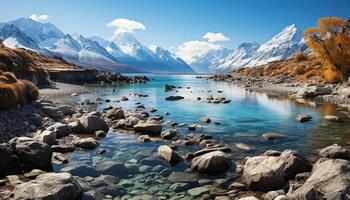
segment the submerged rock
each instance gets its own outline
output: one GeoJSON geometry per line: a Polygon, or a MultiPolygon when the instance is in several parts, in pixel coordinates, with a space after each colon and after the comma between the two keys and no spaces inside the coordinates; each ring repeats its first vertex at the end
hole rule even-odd
{"type": "Polygon", "coordinates": [[[163,139],[170,140],[174,139],[179,133],[176,129],[170,129],[163,131],[161,134],[161,136],[163,139]]]}
{"type": "Polygon", "coordinates": [[[261,136],[264,138],[268,140],[272,140],[284,138],[287,136],[283,134],[281,134],[269,132],[265,133],[261,136]]]}
{"type": "Polygon", "coordinates": [[[91,150],[95,148],[99,145],[99,142],[93,138],[89,137],[90,138],[85,138],[79,139],[74,142],[75,146],[81,148],[85,149],[89,149],[91,150]]]}
{"type": "Polygon", "coordinates": [[[22,183],[16,186],[15,187],[9,196],[10,199],[17,200],[41,199],[44,200],[55,199],[59,200],[78,199],[82,193],[82,189],[79,183],[75,180],[71,174],[67,173],[48,173],[40,175],[34,180],[28,182],[22,183]]]}
{"type": "Polygon", "coordinates": [[[191,169],[200,173],[207,174],[216,174],[224,172],[230,167],[231,163],[229,159],[227,158],[226,154],[221,151],[213,151],[194,158],[191,162],[191,169]]]}

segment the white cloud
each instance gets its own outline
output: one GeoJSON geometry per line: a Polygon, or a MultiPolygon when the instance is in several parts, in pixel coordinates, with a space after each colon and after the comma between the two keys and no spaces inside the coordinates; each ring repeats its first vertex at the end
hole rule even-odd
{"type": "Polygon", "coordinates": [[[213,50],[217,50],[221,48],[221,45],[210,43],[205,41],[201,41],[195,40],[193,41],[189,41],[185,42],[179,46],[177,53],[176,51],[176,56],[180,57],[188,63],[191,63],[195,61],[195,59],[201,56],[209,51],[213,50]]]}
{"type": "Polygon", "coordinates": [[[209,43],[210,42],[218,42],[227,41],[231,38],[225,36],[225,35],[221,33],[216,33],[208,32],[201,38],[207,39],[209,43]]]}
{"type": "Polygon", "coordinates": [[[49,17],[48,15],[38,15],[34,14],[29,17],[29,18],[35,21],[41,22],[46,21],[50,18],[49,17]]]}
{"type": "Polygon", "coordinates": [[[114,31],[115,35],[122,32],[128,32],[133,33],[135,29],[136,30],[145,30],[146,28],[143,24],[137,21],[127,19],[123,18],[117,18],[113,20],[106,24],[108,28],[109,27],[117,29],[114,31]]]}

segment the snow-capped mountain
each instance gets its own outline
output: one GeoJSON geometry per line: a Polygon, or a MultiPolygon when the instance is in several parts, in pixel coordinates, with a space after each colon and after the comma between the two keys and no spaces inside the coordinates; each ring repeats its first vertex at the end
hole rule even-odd
{"type": "Polygon", "coordinates": [[[219,72],[223,72],[227,71],[233,67],[231,66],[237,66],[242,67],[240,66],[245,66],[250,62],[252,57],[256,52],[260,46],[257,42],[254,42],[250,43],[243,43],[236,49],[231,51],[225,58],[220,60],[217,63],[210,65],[209,70],[212,71],[219,72]]]}
{"type": "Polygon", "coordinates": [[[72,35],[66,34],[53,24],[49,23],[43,23],[27,18],[21,18],[9,22],[0,24],[0,38],[6,46],[13,48],[26,48],[46,55],[53,56],[53,55],[61,57],[67,61],[86,67],[109,71],[138,72],[146,72],[187,73],[195,72],[181,59],[174,56],[168,51],[158,47],[156,52],[153,52],[137,40],[132,33],[123,32],[116,36],[112,42],[98,37],[92,37],[88,38],[78,34],[72,35]]]}
{"type": "Polygon", "coordinates": [[[300,51],[305,51],[307,48],[304,39],[302,35],[302,31],[293,24],[284,28],[280,33],[264,44],[260,46],[260,47],[256,52],[252,58],[248,65],[255,66],[265,64],[272,61],[281,60],[287,59],[294,55],[295,52],[300,51]]]}
{"type": "Polygon", "coordinates": [[[50,46],[58,40],[62,38],[65,34],[53,24],[49,23],[43,23],[36,21],[33,20],[29,18],[20,18],[13,21],[7,22],[10,24],[14,25],[27,35],[29,37],[33,39],[36,43],[42,47],[46,47],[50,46]]]}
{"type": "Polygon", "coordinates": [[[2,43],[6,46],[10,48],[25,48],[40,53],[48,54],[51,52],[49,52],[44,49],[40,48],[40,46],[38,45],[29,37],[15,26],[7,23],[0,23],[0,39],[4,41],[2,43]]]}
{"type": "MultiPolygon", "coordinates": [[[[252,67],[265,64],[272,61],[283,60],[287,59],[291,57],[298,51],[307,51],[307,45],[306,45],[302,35],[302,31],[293,24],[284,28],[282,31],[265,43],[260,46],[257,42],[249,43],[244,43],[240,45],[237,49],[231,51],[225,58],[221,59],[213,58],[213,62],[212,60],[207,61],[208,72],[214,72],[219,73],[226,72],[230,71],[235,68],[246,67],[252,67]]],[[[190,65],[195,68],[198,61],[190,65]]]]}
{"type": "Polygon", "coordinates": [[[156,47],[154,51],[154,53],[163,64],[167,66],[175,72],[181,72],[192,73],[194,72],[192,68],[184,61],[180,58],[177,57],[173,54],[167,50],[164,49],[160,47],[156,47]]]}
{"type": "Polygon", "coordinates": [[[210,68],[219,63],[224,59],[227,57],[230,52],[230,50],[226,48],[222,48],[218,50],[213,50],[206,53],[198,58],[195,62],[191,63],[191,66],[196,72],[201,73],[206,73],[212,71],[210,68]]]}

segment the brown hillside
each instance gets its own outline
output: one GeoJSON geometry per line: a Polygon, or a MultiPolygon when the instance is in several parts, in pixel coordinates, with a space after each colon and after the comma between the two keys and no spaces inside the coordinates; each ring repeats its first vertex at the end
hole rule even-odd
{"type": "Polygon", "coordinates": [[[13,72],[17,78],[21,79],[25,79],[31,81],[37,85],[50,85],[50,80],[47,72],[45,71],[52,70],[68,70],[81,69],[81,68],[73,64],[68,63],[61,59],[56,57],[52,57],[44,56],[29,50],[21,49],[12,49],[5,47],[0,41],[0,70],[5,72],[8,71],[13,72]]]}

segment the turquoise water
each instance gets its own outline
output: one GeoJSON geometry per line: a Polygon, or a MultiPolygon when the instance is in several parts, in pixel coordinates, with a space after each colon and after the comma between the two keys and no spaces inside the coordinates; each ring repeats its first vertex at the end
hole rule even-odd
{"type": "MultiPolygon", "coordinates": [[[[203,128],[188,132],[187,126],[176,128],[184,135],[191,133],[203,133],[211,135],[220,142],[228,145],[233,151],[228,155],[234,160],[238,160],[248,155],[256,155],[268,149],[283,150],[288,148],[297,150],[306,157],[311,154],[317,149],[332,144],[350,145],[350,124],[348,118],[342,117],[340,122],[329,122],[324,119],[324,115],[331,114],[340,115],[344,109],[328,104],[319,104],[315,103],[301,104],[282,97],[247,91],[243,88],[229,83],[208,81],[190,75],[176,76],[148,75],[151,80],[145,84],[125,85],[102,87],[96,94],[85,94],[77,97],[77,101],[94,100],[98,97],[112,100],[108,103],[99,104],[96,109],[101,110],[110,106],[128,109],[135,109],[135,103],[140,102],[145,105],[146,109],[156,108],[157,112],[150,115],[163,115],[165,127],[167,129],[166,121],[189,124],[201,124],[203,128]],[[232,99],[229,104],[209,104],[204,99],[210,95],[232,99]],[[261,135],[266,132],[273,132],[287,135],[287,138],[270,141],[263,139],[261,135]],[[313,118],[311,122],[299,123],[295,119],[298,114],[310,114],[313,118]],[[165,96],[178,95],[184,96],[185,100],[175,101],[166,101],[165,96]],[[238,143],[243,143],[251,147],[251,151],[239,150],[234,145],[238,143]],[[206,124],[199,122],[200,117],[209,117],[214,122],[219,122],[220,126],[214,123],[206,124]],[[166,83],[180,88],[176,91],[165,92],[163,87],[166,83]],[[130,101],[116,102],[123,96],[127,96],[130,101]],[[145,94],[149,97],[140,97],[130,94],[135,93],[145,94]],[[198,101],[197,97],[201,97],[202,101],[198,101]],[[171,115],[164,115],[167,111],[171,115]],[[217,93],[219,89],[223,93],[217,93]]],[[[186,163],[181,163],[177,166],[171,167],[157,158],[156,151],[159,145],[169,143],[165,142],[138,143],[136,135],[112,131],[101,141],[99,148],[104,148],[110,150],[106,154],[98,155],[93,151],[75,151],[69,155],[71,162],[63,166],[56,165],[54,170],[59,171],[62,167],[73,166],[78,163],[85,163],[93,167],[99,162],[111,160],[127,164],[133,164],[139,167],[146,166],[152,168],[158,165],[173,171],[188,171],[186,163]]],[[[126,186],[120,182],[113,185],[124,188],[122,193],[108,191],[111,196],[129,198],[134,196],[139,190],[146,194],[151,194],[155,198],[187,195],[186,192],[174,193],[169,190],[170,183],[166,176],[162,176],[154,170],[149,172],[131,172],[126,180],[132,180],[133,184],[126,186]],[[153,181],[152,187],[145,184],[145,180],[153,181]]],[[[182,155],[195,150],[199,147],[185,147],[178,150],[182,155]]],[[[83,181],[89,182],[91,188],[99,188],[107,186],[96,185],[83,178],[83,181]]],[[[221,177],[205,177],[213,180],[221,177]]],[[[204,177],[197,174],[199,179],[204,177]]]]}

